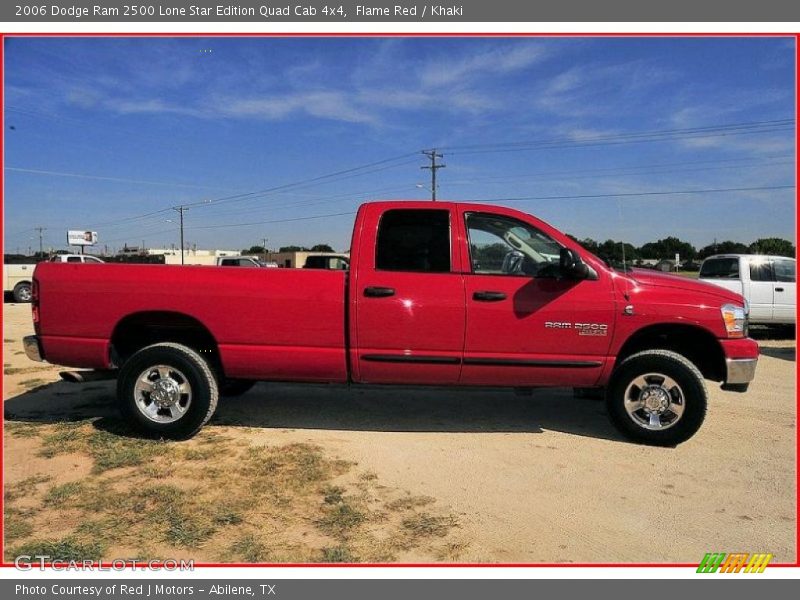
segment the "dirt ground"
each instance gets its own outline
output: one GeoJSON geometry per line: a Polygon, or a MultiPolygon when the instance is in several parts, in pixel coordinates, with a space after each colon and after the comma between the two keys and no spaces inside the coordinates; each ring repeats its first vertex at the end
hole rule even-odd
{"type": "Polygon", "coordinates": [[[710,405],[706,422],[695,437],[676,448],[656,448],[627,443],[609,424],[602,401],[572,398],[571,389],[541,390],[526,398],[504,390],[351,388],[336,386],[261,384],[240,398],[222,401],[212,422],[191,442],[152,445],[127,436],[115,417],[112,381],[81,385],[56,382],[58,368],[27,361],[19,340],[31,331],[29,306],[4,304],[4,349],[6,553],[38,543],[111,558],[126,554],[194,557],[205,561],[291,561],[628,562],[698,562],[707,551],[773,552],[776,562],[794,562],[796,554],[796,449],[795,341],[764,339],[756,380],[746,394],[725,393],[709,381],[710,405]],[[136,528],[152,506],[171,517],[152,520],[152,530],[136,528]]]}

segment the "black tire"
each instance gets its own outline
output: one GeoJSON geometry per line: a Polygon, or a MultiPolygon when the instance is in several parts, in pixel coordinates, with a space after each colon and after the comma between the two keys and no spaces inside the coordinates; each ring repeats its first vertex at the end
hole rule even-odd
{"type": "Polygon", "coordinates": [[[15,302],[20,303],[30,303],[32,300],[32,288],[31,283],[27,282],[20,282],[14,287],[13,292],[13,297],[15,302]]]}
{"type": "Polygon", "coordinates": [[[606,401],[610,419],[620,432],[631,440],[651,445],[674,446],[691,438],[700,428],[704,420],[707,408],[707,392],[703,377],[694,364],[681,355],[668,350],[649,350],[634,354],[624,360],[616,369],[607,388],[606,401]],[[648,390],[655,390],[647,399],[655,404],[662,400],[669,405],[667,410],[655,417],[651,416],[652,410],[642,401],[644,388],[637,385],[636,379],[646,382],[648,390]],[[632,410],[641,403],[641,409],[632,410]],[[670,409],[674,406],[680,415],[670,409]],[[626,405],[626,392],[630,399],[626,405]],[[658,420],[658,424],[652,423],[654,418],[658,420]]]}
{"type": "Polygon", "coordinates": [[[216,409],[219,393],[216,379],[208,363],[196,352],[190,348],[176,343],[159,343],[141,349],[125,362],[120,371],[117,383],[117,396],[119,409],[123,416],[134,428],[148,436],[176,440],[189,438],[196,434],[211,417],[216,409]],[[152,393],[142,392],[137,386],[149,369],[155,377],[154,383],[165,382],[166,387],[176,390],[177,402],[171,407],[159,408],[153,404],[152,393]],[[164,377],[156,371],[155,366],[167,366],[168,376],[164,377]],[[154,419],[175,419],[167,422],[159,422],[154,419]],[[158,412],[151,412],[154,406],[158,412]],[[186,403],[182,408],[179,403],[186,403]]]}
{"type": "Polygon", "coordinates": [[[238,379],[227,379],[219,383],[219,395],[222,397],[236,397],[244,394],[254,387],[257,382],[252,380],[238,379]]]}

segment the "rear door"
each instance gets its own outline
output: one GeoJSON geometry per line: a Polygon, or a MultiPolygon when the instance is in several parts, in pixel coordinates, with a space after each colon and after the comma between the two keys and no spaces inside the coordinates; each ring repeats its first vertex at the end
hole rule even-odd
{"type": "Polygon", "coordinates": [[[773,316],[775,322],[780,323],[795,323],[796,319],[796,261],[788,258],[784,259],[776,258],[773,262],[773,268],[775,279],[773,316]]]}
{"type": "Polygon", "coordinates": [[[768,323],[773,321],[774,317],[775,287],[773,262],[766,260],[751,259],[749,264],[750,288],[749,300],[750,304],[750,321],[757,323],[768,323]]]}
{"type": "Polygon", "coordinates": [[[382,213],[380,205],[366,207],[358,267],[351,282],[355,339],[351,339],[353,379],[366,383],[444,384],[457,382],[460,374],[465,324],[464,282],[458,267],[457,245],[453,243],[452,210],[430,202],[430,207],[389,209],[382,213]]]}

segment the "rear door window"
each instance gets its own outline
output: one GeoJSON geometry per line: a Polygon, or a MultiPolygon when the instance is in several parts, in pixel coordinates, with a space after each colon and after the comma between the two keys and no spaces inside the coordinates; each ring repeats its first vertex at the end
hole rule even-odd
{"type": "Polygon", "coordinates": [[[381,219],[378,231],[376,254],[376,266],[377,270],[416,272],[449,272],[451,268],[450,261],[450,210],[426,209],[395,209],[386,211],[381,219]]]}
{"type": "Polygon", "coordinates": [[[699,278],[737,279],[740,277],[739,264],[739,259],[735,257],[731,258],[722,258],[708,259],[703,262],[699,276],[699,278]]]}

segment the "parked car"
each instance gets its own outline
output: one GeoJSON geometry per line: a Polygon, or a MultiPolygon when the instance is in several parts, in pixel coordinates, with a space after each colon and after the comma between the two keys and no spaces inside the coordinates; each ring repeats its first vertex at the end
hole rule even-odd
{"type": "Polygon", "coordinates": [[[229,257],[218,257],[216,262],[217,266],[236,267],[261,267],[265,266],[258,258],[250,256],[231,256],[229,257]]]}
{"type": "Polygon", "coordinates": [[[3,266],[4,276],[4,293],[11,293],[15,302],[22,303],[26,303],[31,301],[32,291],[31,293],[33,274],[36,264],[8,264],[3,266]]]}
{"type": "Polygon", "coordinates": [[[338,270],[349,270],[349,256],[338,254],[327,254],[325,255],[313,255],[307,257],[303,268],[338,270]]]}
{"type": "Polygon", "coordinates": [[[242,394],[257,381],[475,386],[604,388],[609,417],[624,435],[644,443],[674,445],[691,437],[702,426],[707,406],[706,380],[721,382],[724,390],[744,392],[754,376],[759,352],[757,342],[748,338],[745,302],[738,292],[678,276],[639,269],[620,274],[555,228],[528,214],[499,206],[464,203],[404,201],[361,205],[356,217],[350,271],[322,269],[211,269],[195,266],[108,265],[61,268],[45,262],[36,268],[33,289],[34,335],[23,340],[30,359],[97,370],[93,377],[116,377],[118,407],[130,423],[148,435],[183,439],[196,433],[214,413],[219,396],[242,394]],[[498,243],[507,257],[497,256],[498,243]]]}
{"type": "Polygon", "coordinates": [[[66,263],[81,263],[92,264],[105,263],[102,259],[94,256],[83,254],[55,254],[48,259],[49,262],[66,263]]]}
{"type": "Polygon", "coordinates": [[[709,257],[703,261],[699,275],[699,279],[742,295],[749,304],[749,319],[751,323],[771,325],[794,325],[796,321],[796,259],[769,255],[731,254],[723,254],[709,257]]]}

